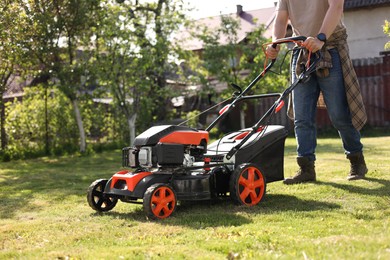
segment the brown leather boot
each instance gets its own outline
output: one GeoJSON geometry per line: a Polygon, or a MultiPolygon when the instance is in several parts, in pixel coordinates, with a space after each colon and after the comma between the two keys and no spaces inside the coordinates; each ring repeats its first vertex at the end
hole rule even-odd
{"type": "Polygon", "coordinates": [[[297,162],[300,168],[297,172],[296,175],[290,178],[286,178],[283,182],[283,183],[288,185],[292,184],[296,184],[305,182],[314,181],[316,180],[316,175],[315,170],[314,161],[310,161],[307,157],[297,157],[297,162]]]}
{"type": "Polygon", "coordinates": [[[347,159],[349,159],[351,168],[349,174],[347,178],[349,180],[354,180],[363,179],[368,171],[362,151],[358,153],[350,154],[347,155],[347,159]]]}

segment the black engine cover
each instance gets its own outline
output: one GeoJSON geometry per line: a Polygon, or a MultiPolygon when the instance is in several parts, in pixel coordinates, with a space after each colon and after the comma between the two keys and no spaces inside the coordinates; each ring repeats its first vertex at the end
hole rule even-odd
{"type": "Polygon", "coordinates": [[[182,165],[184,160],[184,145],[180,144],[168,144],[160,143],[156,145],[157,159],[159,165],[182,165]]]}

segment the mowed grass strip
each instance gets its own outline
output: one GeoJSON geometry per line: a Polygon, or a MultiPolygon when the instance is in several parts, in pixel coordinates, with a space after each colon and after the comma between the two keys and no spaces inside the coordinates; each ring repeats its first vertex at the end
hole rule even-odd
{"type": "MultiPolygon", "coordinates": [[[[349,164],[344,155],[340,139],[335,138],[319,139],[316,166],[318,182],[288,186],[278,182],[268,184],[265,200],[255,207],[235,206],[229,199],[191,203],[183,203],[171,217],[162,221],[150,221],[146,219],[141,205],[130,204],[119,202],[112,211],[102,214],[94,212],[86,202],[86,191],[91,182],[100,178],[108,178],[120,168],[121,154],[120,150],[83,157],[62,157],[0,163],[0,259],[193,259],[390,259],[390,160],[390,137],[363,138],[366,159],[369,169],[367,179],[351,182],[346,180],[349,164]]],[[[285,176],[294,175],[296,169],[295,140],[289,137],[286,142],[285,161],[285,176]]]]}

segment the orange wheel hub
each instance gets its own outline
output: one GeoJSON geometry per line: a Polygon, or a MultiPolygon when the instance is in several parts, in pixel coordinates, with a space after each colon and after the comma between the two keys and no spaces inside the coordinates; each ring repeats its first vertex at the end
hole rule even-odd
{"type": "Polygon", "coordinates": [[[260,169],[256,164],[250,163],[246,163],[238,166],[233,172],[230,178],[229,184],[230,192],[231,197],[234,202],[240,205],[255,206],[262,200],[265,195],[266,191],[266,181],[265,177],[260,169]]]}
{"type": "Polygon", "coordinates": [[[144,196],[144,209],[149,217],[153,219],[163,219],[169,217],[174,211],[176,207],[177,203],[176,195],[173,189],[169,185],[160,183],[161,184],[155,184],[148,188],[144,196]]]}
{"type": "Polygon", "coordinates": [[[248,167],[241,173],[238,179],[239,191],[239,196],[242,202],[247,205],[252,206],[258,204],[261,200],[264,194],[265,188],[265,182],[263,176],[260,171],[260,170],[255,167],[248,167]]]}

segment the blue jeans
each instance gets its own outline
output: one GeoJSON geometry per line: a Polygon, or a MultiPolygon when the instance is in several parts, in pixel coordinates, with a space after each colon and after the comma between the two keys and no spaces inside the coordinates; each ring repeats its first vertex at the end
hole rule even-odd
{"type": "MultiPolygon", "coordinates": [[[[313,72],[308,82],[298,84],[293,91],[293,102],[294,114],[295,134],[297,142],[297,149],[298,157],[307,157],[314,162],[315,158],[315,151],[317,143],[316,128],[315,122],[316,118],[317,101],[321,90],[323,95],[330,119],[333,125],[337,130],[342,140],[343,146],[346,154],[361,152],[363,148],[360,138],[360,133],[356,130],[352,124],[351,115],[348,106],[345,90],[340,58],[337,49],[330,50],[333,66],[329,72],[329,76],[321,78],[313,72]]],[[[293,68],[295,68],[298,52],[295,50],[292,63],[293,68]]],[[[297,78],[293,69],[292,78],[294,82],[297,78]]]]}

